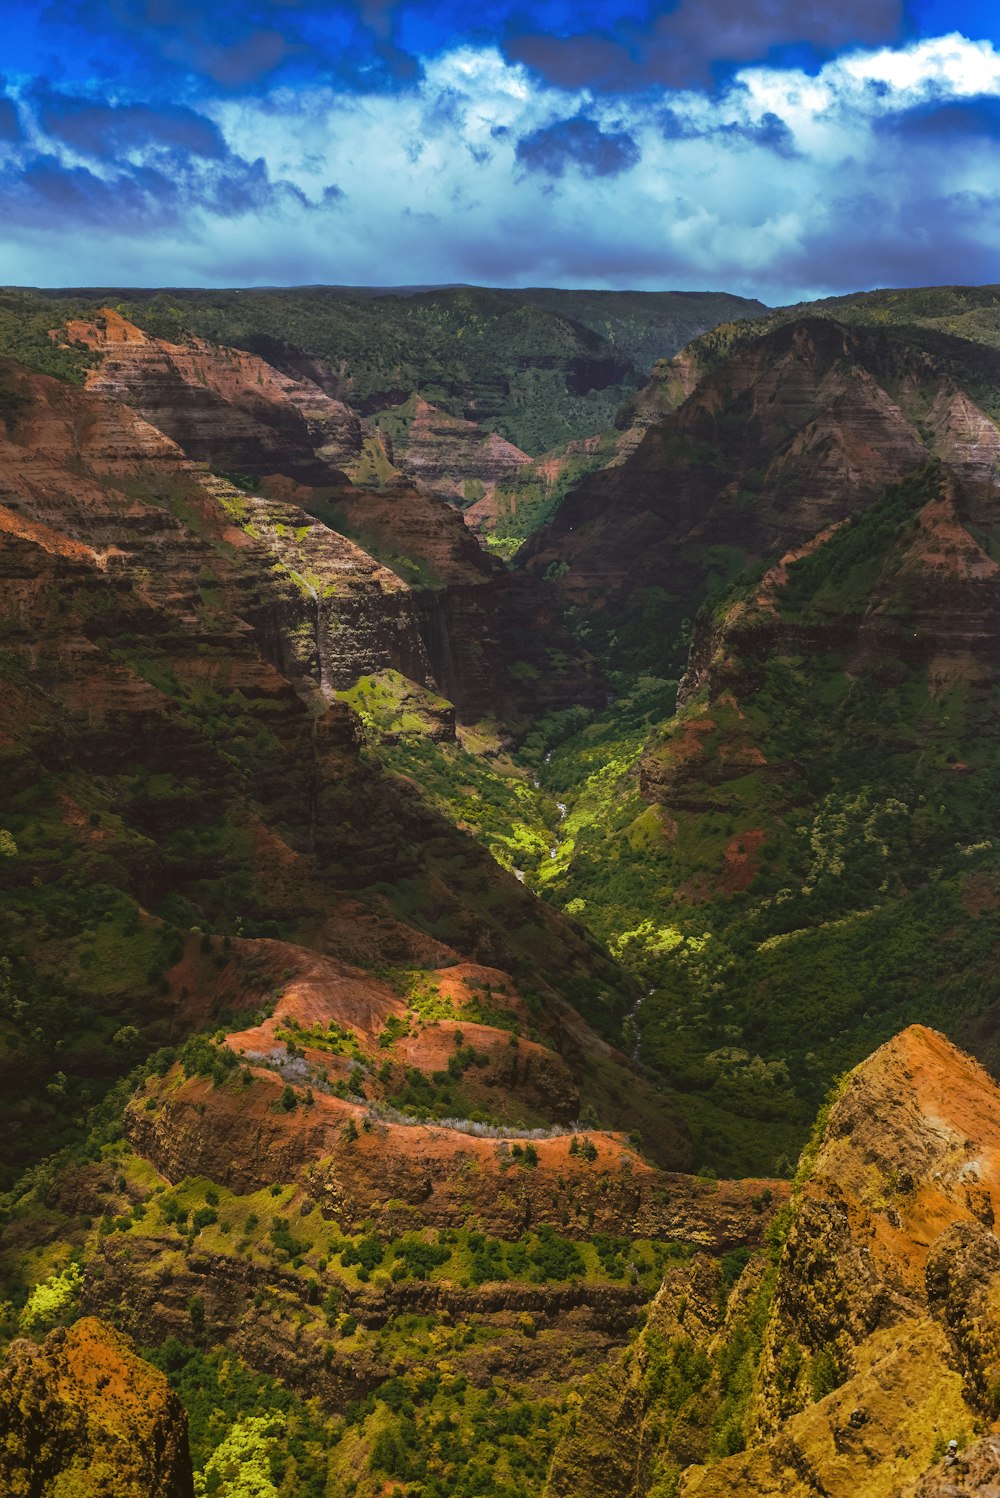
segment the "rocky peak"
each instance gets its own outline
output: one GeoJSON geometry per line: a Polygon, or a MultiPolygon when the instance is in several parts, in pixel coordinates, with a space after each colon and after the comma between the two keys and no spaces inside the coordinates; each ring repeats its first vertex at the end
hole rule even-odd
{"type": "Polygon", "coordinates": [[[935,451],[960,477],[964,487],[995,493],[1000,462],[1000,432],[996,426],[965,392],[942,389],[929,413],[935,451]]]}
{"type": "Polygon", "coordinates": [[[980,1415],[992,1413],[1000,1350],[1000,1323],[996,1313],[1000,1268],[993,1221],[1000,1198],[1000,1090],[983,1069],[934,1030],[914,1024],[888,1042],[846,1077],[803,1157],[792,1222],[777,1269],[776,1286],[754,1390],[755,1424],[747,1453],[691,1472],[680,1489],[686,1495],[828,1493],[910,1494],[948,1440],[969,1430],[980,1415]]]}
{"type": "Polygon", "coordinates": [[[378,435],[353,411],[307,376],[292,377],[248,351],[215,345],[192,334],[181,344],[149,336],[111,308],[103,308],[91,318],[71,319],[65,327],[65,339],[100,354],[100,363],[88,373],[87,387],[123,400],[183,447],[188,456],[230,473],[265,474],[279,471],[328,482],[332,472],[354,473],[364,463],[367,449],[378,449],[387,476],[393,472],[378,435]]]}
{"type": "Polygon", "coordinates": [[[856,1221],[864,1220],[864,1244],[879,1276],[922,1296],[927,1258],[937,1240],[956,1222],[978,1222],[992,1228],[1000,1201],[1000,1090],[985,1070],[936,1031],[914,1024],[885,1044],[850,1075],[827,1120],[804,1191],[804,1200],[837,1199],[849,1205],[849,1215],[856,1221]]]}
{"type": "Polygon", "coordinates": [[[498,484],[532,462],[531,457],[494,431],[486,430],[475,422],[442,411],[417,394],[411,397],[405,404],[386,414],[386,425],[397,433],[393,446],[396,461],[426,491],[463,508],[471,503],[490,501],[498,484]]]}
{"type": "Polygon", "coordinates": [[[134,1354],[125,1338],[95,1317],[85,1317],[67,1330],[53,1330],[40,1346],[24,1339],[13,1342],[0,1369],[0,1478],[7,1498],[32,1498],[43,1493],[97,1493],[113,1498],[193,1498],[194,1490],[185,1410],[162,1374],[134,1354]]]}

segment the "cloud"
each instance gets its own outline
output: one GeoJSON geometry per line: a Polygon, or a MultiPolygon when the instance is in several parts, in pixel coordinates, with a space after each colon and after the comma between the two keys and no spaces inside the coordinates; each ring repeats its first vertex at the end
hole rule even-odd
{"type": "Polygon", "coordinates": [[[790,155],[795,153],[794,137],[787,123],[772,111],[768,110],[755,119],[750,120],[686,117],[667,107],[658,113],[659,125],[665,137],[671,139],[717,138],[731,142],[741,141],[772,150],[782,155],[790,155]]]}
{"type": "Polygon", "coordinates": [[[23,132],[18,112],[14,102],[10,99],[0,94],[0,142],[14,143],[21,140],[23,132]]]}
{"type": "Polygon", "coordinates": [[[358,3],[317,0],[144,0],[47,0],[46,28],[76,34],[82,39],[115,48],[142,73],[148,86],[162,93],[165,79],[180,74],[197,80],[211,92],[254,92],[280,77],[299,80],[337,79],[344,88],[372,92],[405,86],[419,76],[419,61],[399,45],[395,34],[398,5],[380,0],[362,0],[358,3]]]}
{"type": "MultiPolygon", "coordinates": [[[[172,156],[167,166],[123,161],[104,171],[66,160],[48,151],[26,151],[19,160],[0,169],[0,215],[19,230],[42,229],[63,240],[70,269],[82,248],[80,236],[96,235],[97,240],[156,232],[184,225],[196,234],[206,221],[223,220],[293,210],[312,212],[316,207],[295,184],[272,180],[261,157],[251,162],[229,154],[222,162],[172,156]]],[[[335,201],[338,192],[334,187],[325,199],[326,205],[335,201]]]]}
{"type": "Polygon", "coordinates": [[[239,172],[170,175],[151,168],[131,167],[106,177],[82,166],[69,166],[52,156],[40,155],[29,158],[15,181],[5,180],[0,188],[0,200],[5,200],[29,221],[58,225],[69,222],[79,225],[114,225],[117,230],[136,227],[151,228],[177,222],[181,215],[196,209],[223,216],[265,210],[271,191],[262,162],[244,164],[239,172]]]}
{"type": "Polygon", "coordinates": [[[218,126],[204,115],[182,105],[152,107],[145,104],[109,104],[38,88],[29,95],[36,109],[39,126],[45,134],[83,154],[102,159],[113,159],[136,150],[165,147],[200,157],[220,159],[228,153],[218,126]]]}
{"type": "Polygon", "coordinates": [[[994,126],[1000,101],[1000,54],[990,45],[950,36],[904,46],[857,49],[815,68],[749,65],[715,89],[654,90],[629,97],[547,86],[495,47],[465,46],[428,61],[413,87],[375,94],[351,93],[334,82],[173,105],[150,116],[117,113],[140,103],[117,97],[105,116],[63,110],[47,136],[42,111],[27,90],[21,115],[30,138],[13,147],[0,186],[0,281],[109,284],[227,284],[476,282],[730,289],[781,301],[875,285],[1000,280],[1000,215],[994,126]],[[127,137],[133,143],[119,155],[93,153],[127,137]],[[218,139],[225,155],[198,154],[194,147],[218,139]],[[219,135],[199,134],[203,117],[219,135]]]}
{"type": "Polygon", "coordinates": [[[946,148],[963,139],[1000,139],[1000,97],[986,94],[960,100],[931,101],[901,112],[888,115],[879,122],[879,129],[914,141],[937,142],[946,148]]]}
{"type": "Polygon", "coordinates": [[[566,89],[592,88],[624,93],[657,85],[675,88],[710,83],[718,68],[765,60],[776,49],[805,44],[822,56],[846,47],[875,44],[901,37],[903,16],[901,0],[843,0],[839,3],[796,3],[792,0],[682,0],[672,12],[652,16],[646,25],[623,20],[613,30],[573,31],[561,36],[539,30],[509,31],[504,48],[511,59],[525,64],[551,84],[566,89]]]}
{"type": "Polygon", "coordinates": [[[623,131],[604,132],[594,121],[583,116],[575,116],[538,129],[519,139],[516,148],[516,160],[528,171],[558,178],[562,177],[568,166],[575,166],[584,177],[614,177],[632,168],[640,160],[640,150],[632,136],[623,131]]]}

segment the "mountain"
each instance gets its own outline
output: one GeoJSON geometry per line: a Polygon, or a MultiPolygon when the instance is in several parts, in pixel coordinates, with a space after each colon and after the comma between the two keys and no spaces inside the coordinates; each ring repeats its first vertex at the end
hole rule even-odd
{"type": "Polygon", "coordinates": [[[725,360],[703,374],[679,409],[648,417],[643,437],[623,463],[598,471],[577,486],[517,557],[536,576],[560,569],[559,588],[570,604],[599,610],[609,620],[651,603],[659,608],[669,639],[685,616],[693,617],[706,594],[731,582],[762,557],[802,542],[871,501],[890,482],[906,476],[931,453],[961,460],[987,473],[994,456],[993,423],[1000,384],[1000,363],[993,349],[938,335],[916,335],[845,326],[820,317],[794,319],[738,346],[725,360]]]}
{"type": "Polygon", "coordinates": [[[757,316],[763,304],[725,294],[524,292],[458,286],[385,294],[321,287],[284,290],[202,291],[85,290],[51,293],[14,289],[0,293],[0,351],[54,374],[87,367],[85,352],[57,354],[49,347],[48,331],[62,320],[91,316],[96,309],[110,306],[148,333],[176,344],[194,336],[258,355],[290,378],[308,378],[367,418],[397,407],[416,395],[451,416],[473,421],[532,455],[604,429],[647,376],[653,358],[669,355],[724,317],[757,316]]]}
{"type": "Polygon", "coordinates": [[[999,355],[989,338],[989,288],[975,299],[979,340],[946,328],[958,293],[824,309],[791,309],[702,335],[619,404],[613,426],[538,450],[501,436],[457,397],[524,333],[525,370],[564,381],[571,348],[614,359],[640,330],[626,301],[531,306],[507,293],[348,294],[302,293],[6,294],[0,339],[21,356],[0,362],[0,1171],[0,1403],[10,1411],[0,1457],[43,1492],[73,1491],[86,1467],[127,1491],[320,1498],[645,1498],[730,1492],[936,1494],[993,1472],[995,1085],[958,1044],[995,1069],[1000,923],[997,763],[999,355]],[[414,380],[368,410],[359,370],[304,342],[306,325],[346,327],[356,302],[387,360],[437,317],[441,399],[414,380]],[[139,1405],[112,1397],[130,1378],[139,1405]]]}
{"type": "Polygon", "coordinates": [[[749,1256],[734,1285],[719,1284],[705,1261],[665,1281],[635,1346],[584,1385],[575,1427],[558,1446],[545,1491],[548,1498],[615,1498],[618,1494],[754,1495],[901,1495],[990,1491],[961,1481],[976,1466],[987,1483],[999,1470],[987,1441],[978,1449],[973,1436],[995,1419],[997,1243],[993,1228],[1000,1187],[996,1172],[1000,1093],[983,1071],[934,1032],[915,1025],[894,1038],[843,1080],[827,1107],[799,1167],[791,1201],[774,1224],[766,1252],[749,1256]],[[940,1462],[951,1439],[964,1448],[958,1461],[940,1462]]]}

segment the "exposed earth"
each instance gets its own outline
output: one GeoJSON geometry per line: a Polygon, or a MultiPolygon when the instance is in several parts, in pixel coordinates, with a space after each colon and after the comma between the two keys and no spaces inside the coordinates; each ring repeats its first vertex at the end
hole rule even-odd
{"type": "Polygon", "coordinates": [[[1000,1096],[992,1076],[1000,1062],[1000,719],[1000,292],[990,286],[876,294],[775,311],[719,295],[456,291],[368,297],[334,293],[0,292],[0,1338],[0,1486],[14,1495],[270,1498],[722,1498],[722,1494],[939,1498],[1000,1485],[1000,1096]]]}

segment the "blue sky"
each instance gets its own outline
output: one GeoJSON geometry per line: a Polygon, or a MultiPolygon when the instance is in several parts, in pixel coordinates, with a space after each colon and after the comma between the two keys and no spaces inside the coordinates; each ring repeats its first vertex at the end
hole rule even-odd
{"type": "Polygon", "coordinates": [[[465,281],[485,284],[730,289],[777,302],[863,287],[1000,280],[1000,7],[977,0],[845,0],[820,6],[807,0],[541,0],[360,0],[0,0],[0,283],[62,285],[402,284],[465,281]]]}

